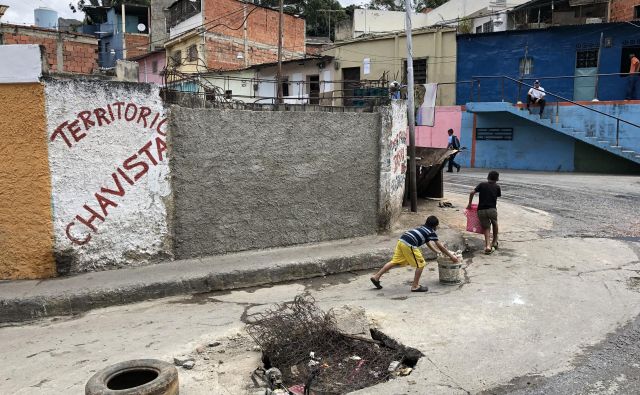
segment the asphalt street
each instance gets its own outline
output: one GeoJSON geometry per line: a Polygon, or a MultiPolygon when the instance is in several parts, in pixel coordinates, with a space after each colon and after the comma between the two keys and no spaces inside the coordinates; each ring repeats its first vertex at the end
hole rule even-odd
{"type": "MultiPolygon", "coordinates": [[[[502,233],[500,250],[489,256],[472,251],[464,255],[464,282],[456,287],[439,284],[437,264],[430,260],[420,282],[431,290],[423,295],[408,292],[413,273],[410,268],[394,269],[383,277],[381,291],[371,287],[370,272],[356,272],[258,287],[195,295],[188,295],[97,309],[71,317],[59,317],[0,327],[0,394],[81,394],[89,377],[105,366],[128,359],[151,358],[173,361],[174,357],[190,356],[196,361],[193,370],[179,369],[181,394],[264,394],[250,379],[251,372],[260,364],[260,352],[244,330],[247,319],[276,303],[288,302],[301,293],[315,298],[322,310],[358,305],[365,310],[369,324],[402,343],[420,350],[424,354],[410,375],[357,391],[361,394],[631,394],[640,393],[640,247],[637,210],[640,199],[640,177],[504,171],[500,174],[503,196],[498,206],[502,233]]],[[[443,225],[438,234],[451,247],[462,235],[463,211],[469,191],[486,177],[487,171],[462,169],[461,173],[445,174],[445,193],[454,208],[440,208],[437,201],[421,200],[418,214],[405,212],[399,224],[389,236],[390,246],[405,229],[424,222],[425,215],[437,214],[443,225]]],[[[468,245],[481,245],[481,236],[464,233],[468,245]]]]}
{"type": "MultiPolygon", "coordinates": [[[[625,240],[640,258],[640,177],[503,171],[500,178],[504,200],[546,211],[555,216],[553,228],[543,233],[542,237],[558,236],[568,238],[593,237],[625,240]]],[[[527,375],[513,379],[509,384],[486,390],[484,394],[544,395],[553,394],[640,394],[640,317],[637,317],[606,337],[604,341],[587,349],[573,360],[571,369],[553,376],[527,375]]],[[[445,180],[445,189],[463,193],[484,180],[487,172],[483,170],[468,169],[460,173],[448,174],[445,180]]]]}

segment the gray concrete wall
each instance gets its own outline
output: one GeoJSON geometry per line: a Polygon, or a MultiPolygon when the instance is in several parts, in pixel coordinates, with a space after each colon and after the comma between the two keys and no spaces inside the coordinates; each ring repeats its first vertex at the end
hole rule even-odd
{"type": "Polygon", "coordinates": [[[150,9],[151,18],[150,29],[150,38],[152,49],[162,48],[165,41],[170,37],[166,30],[164,9],[170,6],[175,0],[151,0],[150,9]]]}
{"type": "Polygon", "coordinates": [[[192,109],[173,106],[169,114],[171,134],[169,139],[174,200],[174,241],[176,258],[194,257],[257,248],[264,248],[360,236],[375,233],[377,229],[380,166],[379,151],[381,121],[379,113],[266,112],[208,109],[192,109]]]}

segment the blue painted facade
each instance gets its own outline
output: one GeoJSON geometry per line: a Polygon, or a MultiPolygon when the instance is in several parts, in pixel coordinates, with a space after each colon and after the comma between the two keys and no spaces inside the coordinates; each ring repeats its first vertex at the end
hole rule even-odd
{"type": "MultiPolygon", "coordinates": [[[[513,128],[513,140],[499,141],[492,141],[484,140],[476,142],[475,167],[488,168],[551,171],[574,171],[574,146],[575,140],[570,137],[560,134],[550,129],[539,126],[510,114],[498,113],[477,114],[476,124],[478,128],[500,128],[504,127],[513,128]]],[[[462,114],[462,133],[461,144],[469,149],[457,157],[463,166],[470,167],[474,114],[466,112],[462,114]]]]}
{"type": "MultiPolygon", "coordinates": [[[[577,51],[598,49],[602,32],[605,44],[601,51],[599,73],[611,73],[628,72],[628,51],[633,50],[640,58],[640,29],[627,23],[607,23],[554,27],[546,29],[520,30],[481,34],[458,35],[457,40],[457,81],[466,81],[479,76],[509,76],[516,79],[520,78],[521,59],[525,57],[532,59],[532,69],[529,75],[524,75],[524,82],[531,84],[534,79],[540,79],[543,87],[548,91],[574,101],[574,82],[573,78],[544,80],[545,77],[564,76],[574,76],[576,72],[577,51]]],[[[524,87],[519,91],[516,82],[505,81],[503,86],[501,79],[480,79],[480,87],[475,87],[472,98],[468,84],[457,84],[456,101],[461,105],[471,101],[495,102],[504,100],[508,102],[525,101],[528,88],[524,87]]],[[[598,78],[598,99],[603,100],[624,100],[628,77],[619,76],[607,76],[598,78]]],[[[636,88],[636,98],[640,98],[640,87],[636,88]]],[[[558,100],[548,96],[548,101],[553,102],[558,100]]]]}
{"type": "MultiPolygon", "coordinates": [[[[459,163],[471,167],[473,150],[474,116],[476,120],[476,128],[511,128],[513,132],[513,140],[475,140],[475,167],[549,171],[580,171],[587,172],[640,174],[640,165],[636,156],[640,149],[640,128],[620,123],[618,144],[625,150],[636,151],[631,153],[613,147],[616,143],[616,120],[574,105],[566,105],[552,108],[545,118],[541,119],[537,114],[530,115],[525,109],[519,109],[508,103],[498,102],[467,103],[467,112],[462,112],[461,133],[461,144],[468,148],[458,156],[459,163]]],[[[640,124],[640,104],[622,104],[600,103],[590,105],[602,112],[609,113],[634,123],[640,124]]]]}

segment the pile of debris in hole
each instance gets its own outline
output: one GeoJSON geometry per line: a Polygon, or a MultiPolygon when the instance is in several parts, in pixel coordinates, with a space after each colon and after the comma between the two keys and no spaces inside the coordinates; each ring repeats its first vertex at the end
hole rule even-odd
{"type": "Polygon", "coordinates": [[[408,375],[422,355],[418,350],[405,347],[376,330],[371,330],[372,338],[350,335],[339,330],[333,312],[326,313],[317,307],[314,299],[308,296],[297,296],[293,302],[277,305],[272,309],[253,315],[247,325],[247,332],[262,349],[264,368],[257,369],[255,373],[265,381],[268,387],[267,394],[273,393],[306,395],[311,394],[319,395],[342,394],[378,384],[398,375],[408,375]]]}

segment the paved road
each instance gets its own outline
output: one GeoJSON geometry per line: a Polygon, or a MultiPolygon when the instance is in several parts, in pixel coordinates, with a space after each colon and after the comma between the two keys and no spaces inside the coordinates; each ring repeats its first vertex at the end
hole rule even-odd
{"type": "MultiPolygon", "coordinates": [[[[554,226],[547,234],[566,238],[587,237],[624,239],[640,258],[640,177],[536,173],[505,171],[500,174],[504,200],[547,211],[555,217],[554,226]]],[[[589,348],[575,359],[572,369],[551,377],[530,375],[514,378],[509,384],[488,390],[484,394],[550,395],[555,394],[640,394],[640,317],[636,317],[596,346],[589,348]]],[[[451,191],[464,192],[485,178],[486,170],[468,170],[462,173],[447,174],[445,188],[451,191]]],[[[584,325],[589,325],[589,321],[585,320],[584,325]]]]}
{"type": "MultiPolygon", "coordinates": [[[[296,294],[311,294],[324,310],[348,304],[363,306],[370,321],[388,335],[425,353],[410,376],[362,390],[362,394],[449,394],[490,393],[543,394],[640,393],[640,330],[640,244],[637,240],[637,218],[632,201],[640,196],[640,178],[513,172],[502,173],[504,198],[499,210],[504,231],[500,250],[491,256],[470,254],[465,260],[466,283],[451,288],[438,283],[435,263],[428,264],[422,283],[430,287],[429,294],[408,293],[412,270],[396,269],[383,278],[384,290],[372,290],[368,273],[352,273],[261,288],[173,298],[95,310],[83,315],[0,328],[0,394],[82,394],[85,381],[96,371],[114,362],[136,358],[158,358],[169,361],[183,354],[192,354],[197,362],[193,370],[180,370],[181,393],[195,395],[256,393],[248,377],[261,357],[243,331],[245,319],[274,303],[290,301],[296,294]],[[222,345],[197,353],[198,346],[219,340],[222,345]]],[[[450,192],[468,192],[487,172],[466,170],[446,176],[448,197],[457,208],[438,208],[436,202],[422,202],[419,215],[404,215],[403,227],[424,221],[425,214],[437,214],[444,224],[461,225],[465,196],[450,192]]]]}
{"type": "MultiPolygon", "coordinates": [[[[640,237],[640,177],[626,176],[611,176],[563,173],[501,171],[501,182],[504,200],[546,211],[554,215],[557,219],[550,234],[554,236],[581,237],[640,237]]],[[[459,173],[445,173],[445,190],[467,194],[477,183],[486,180],[487,170],[466,169],[459,173]]]]}

